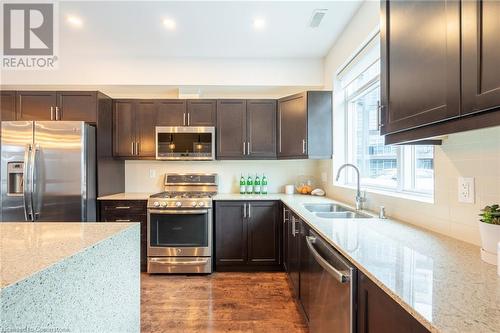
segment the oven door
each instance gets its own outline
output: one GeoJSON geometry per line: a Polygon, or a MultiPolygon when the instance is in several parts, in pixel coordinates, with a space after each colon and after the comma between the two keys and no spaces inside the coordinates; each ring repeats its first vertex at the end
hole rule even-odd
{"type": "Polygon", "coordinates": [[[211,209],[203,210],[157,210],[153,209],[148,211],[148,223],[147,227],[148,237],[148,247],[147,251],[148,257],[209,257],[212,253],[212,213],[211,209]]]}
{"type": "Polygon", "coordinates": [[[196,127],[192,126],[172,127],[156,127],[156,160],[214,160],[215,156],[215,127],[196,127]]]}

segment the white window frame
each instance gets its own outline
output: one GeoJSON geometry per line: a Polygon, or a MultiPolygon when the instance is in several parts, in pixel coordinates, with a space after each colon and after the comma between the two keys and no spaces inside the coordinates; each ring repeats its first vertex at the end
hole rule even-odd
{"type": "MultiPolygon", "coordinates": [[[[381,194],[403,197],[410,199],[427,202],[434,202],[435,185],[431,192],[415,190],[416,166],[415,146],[397,146],[396,158],[397,162],[397,187],[390,187],[381,185],[365,184],[361,184],[364,190],[381,194]]],[[[371,79],[349,96],[346,87],[359,76],[352,78],[350,82],[342,86],[343,94],[342,107],[344,127],[343,139],[344,143],[343,152],[342,156],[334,156],[333,170],[335,175],[337,170],[341,163],[337,162],[351,163],[355,162],[355,152],[349,145],[352,139],[349,137],[351,133],[349,119],[349,104],[356,98],[363,94],[369,93],[372,88],[375,89],[380,86],[380,73],[371,79]]],[[[334,180],[334,185],[343,187],[352,188],[356,186],[355,182],[354,171],[349,169],[344,177],[341,178],[338,182],[334,180]]],[[[351,57],[347,64],[351,63],[374,38],[375,35],[369,38],[367,42],[351,57]]],[[[381,59],[379,58],[366,66],[362,73],[366,71],[371,66],[381,59]]],[[[338,74],[346,68],[345,66],[337,72],[334,80],[339,83],[338,74]]],[[[436,153],[433,149],[433,161],[436,153]]],[[[432,180],[435,182],[435,175],[432,180]]]]}

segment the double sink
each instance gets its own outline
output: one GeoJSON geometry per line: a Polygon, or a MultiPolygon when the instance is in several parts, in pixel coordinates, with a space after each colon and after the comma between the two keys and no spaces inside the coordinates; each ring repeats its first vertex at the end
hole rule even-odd
{"type": "Polygon", "coordinates": [[[304,204],[303,207],[312,213],[319,218],[328,219],[348,219],[369,218],[373,218],[370,215],[356,211],[347,207],[338,204],[332,203],[325,204],[304,204]]]}

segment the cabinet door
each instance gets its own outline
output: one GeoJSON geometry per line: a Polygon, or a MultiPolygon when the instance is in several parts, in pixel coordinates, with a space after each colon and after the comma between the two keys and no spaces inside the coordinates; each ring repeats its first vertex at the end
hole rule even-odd
{"type": "Polygon", "coordinates": [[[216,126],[216,114],[217,100],[201,99],[199,100],[187,100],[188,122],[188,126],[216,126]]]}
{"type": "Polygon", "coordinates": [[[247,260],[247,223],[244,217],[244,211],[245,203],[237,201],[227,202],[216,202],[215,236],[216,252],[216,266],[240,266],[246,264],[247,260]]]}
{"type": "Polygon", "coordinates": [[[247,203],[248,220],[248,263],[252,265],[280,265],[280,252],[279,217],[278,202],[274,201],[255,201],[247,203]]]}
{"type": "Polygon", "coordinates": [[[246,139],[247,135],[246,130],[246,100],[219,100],[217,107],[217,157],[220,159],[243,159],[246,155],[246,139]]]}
{"type": "Polygon", "coordinates": [[[358,272],[358,312],[357,316],[358,332],[363,333],[396,333],[405,332],[420,333],[429,332],[422,325],[407,312],[402,307],[361,272],[358,272]]]}
{"type": "Polygon", "coordinates": [[[187,125],[186,104],[186,100],[172,99],[162,100],[157,101],[157,121],[156,126],[183,126],[187,125]]]}
{"type": "Polygon", "coordinates": [[[69,91],[65,92],[57,92],[57,120],[70,121],[83,121],[91,123],[96,123],[97,119],[97,92],[78,92],[69,91]]]}
{"type": "Polygon", "coordinates": [[[500,32],[500,2],[493,0],[480,0],[476,1],[462,1],[462,8],[462,114],[468,114],[478,112],[500,107],[500,44],[499,40],[500,32]]]}
{"type": "Polygon", "coordinates": [[[307,136],[307,97],[306,93],[301,93],[278,100],[278,158],[307,158],[306,144],[307,136]]]}
{"type": "Polygon", "coordinates": [[[135,117],[136,149],[136,155],[142,157],[155,157],[156,153],[155,133],[156,119],[156,106],[154,100],[141,100],[137,102],[135,110],[135,117]]]}
{"type": "Polygon", "coordinates": [[[250,158],[261,159],[269,159],[276,158],[276,100],[247,100],[247,117],[248,143],[249,141],[247,154],[250,158]]]}
{"type": "Polygon", "coordinates": [[[383,117],[381,130],[383,134],[396,132],[450,119],[460,115],[460,1],[435,0],[437,1],[382,1],[381,32],[381,89],[383,117]]]}
{"type": "Polygon", "coordinates": [[[3,121],[15,121],[16,119],[15,109],[16,101],[16,96],[14,91],[1,91],[0,94],[0,122],[3,121]]]}
{"type": "Polygon", "coordinates": [[[283,242],[282,248],[283,256],[283,265],[285,272],[289,273],[288,256],[288,237],[290,228],[291,218],[291,213],[289,209],[285,206],[283,205],[282,217],[283,221],[282,220],[283,226],[282,232],[283,234],[282,238],[283,242]]]}
{"type": "Polygon", "coordinates": [[[299,295],[299,270],[300,266],[299,253],[299,233],[298,226],[300,222],[300,219],[292,213],[290,219],[290,221],[287,236],[288,240],[287,249],[288,271],[289,276],[293,289],[294,294],[298,299],[299,295]]]}
{"type": "Polygon", "coordinates": [[[32,121],[55,120],[55,109],[57,102],[57,96],[56,92],[42,91],[17,91],[16,116],[16,120],[32,121]]]}
{"type": "Polygon", "coordinates": [[[135,130],[134,101],[130,100],[115,100],[114,104],[113,123],[114,142],[113,143],[113,155],[121,157],[131,157],[135,155],[135,150],[134,146],[135,142],[135,130]]]}

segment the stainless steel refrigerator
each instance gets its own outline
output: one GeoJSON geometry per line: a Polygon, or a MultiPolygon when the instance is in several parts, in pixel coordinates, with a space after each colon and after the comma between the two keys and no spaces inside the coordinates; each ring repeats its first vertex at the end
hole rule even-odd
{"type": "Polygon", "coordinates": [[[7,222],[69,222],[96,221],[96,177],[95,128],[83,122],[65,121],[12,121],[1,123],[1,212],[0,221],[7,222]]]}

